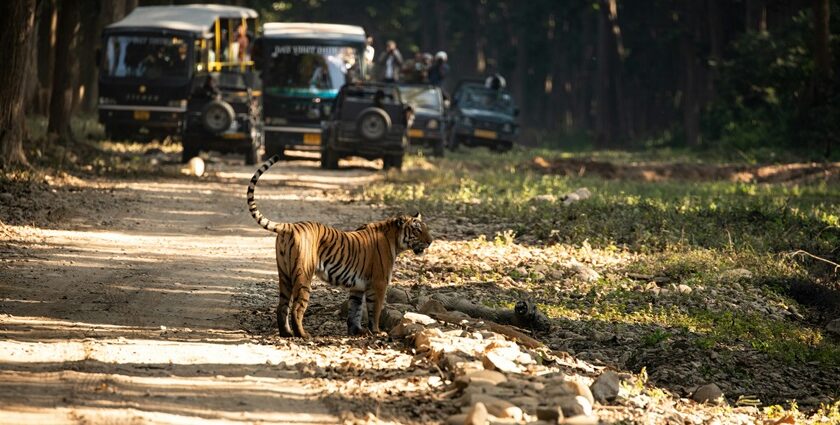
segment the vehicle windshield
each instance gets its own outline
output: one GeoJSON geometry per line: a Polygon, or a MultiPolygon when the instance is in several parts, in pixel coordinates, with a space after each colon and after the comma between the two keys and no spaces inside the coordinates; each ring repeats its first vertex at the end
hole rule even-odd
{"type": "Polygon", "coordinates": [[[509,93],[505,92],[481,87],[470,87],[464,89],[459,98],[459,105],[463,108],[473,108],[477,109],[490,110],[507,114],[513,115],[514,109],[513,100],[509,93]]]}
{"type": "Polygon", "coordinates": [[[263,72],[263,79],[267,92],[274,94],[311,94],[315,95],[336,94],[339,88],[347,82],[349,74],[357,72],[360,59],[358,50],[354,47],[344,46],[291,45],[275,45],[269,52],[268,68],[263,72]]]}
{"type": "Polygon", "coordinates": [[[189,62],[190,54],[190,46],[184,38],[167,36],[127,35],[115,35],[109,37],[106,43],[104,68],[102,72],[109,77],[128,77],[148,79],[171,78],[183,78],[189,76],[190,68],[189,62]]]}
{"type": "Polygon", "coordinates": [[[403,100],[415,109],[428,109],[438,111],[442,111],[442,103],[440,93],[438,89],[432,87],[414,86],[400,86],[399,89],[403,100]]]}

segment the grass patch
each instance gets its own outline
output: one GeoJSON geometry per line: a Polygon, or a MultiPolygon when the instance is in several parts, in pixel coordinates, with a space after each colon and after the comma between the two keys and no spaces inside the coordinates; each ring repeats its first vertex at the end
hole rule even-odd
{"type": "MultiPolygon", "coordinates": [[[[837,281],[837,274],[822,270],[815,276],[816,262],[792,258],[789,253],[801,249],[836,261],[840,237],[840,187],[824,183],[794,184],[761,184],[720,181],[684,182],[645,182],[540,174],[527,166],[534,156],[580,155],[518,149],[502,155],[477,149],[439,159],[409,158],[407,170],[360,190],[366,200],[404,211],[420,210],[426,217],[441,218],[484,228],[476,239],[460,242],[465,252],[515,245],[546,251],[551,246],[567,247],[571,252],[586,247],[608,256],[611,252],[623,259],[620,265],[601,268],[602,278],[588,285],[571,285],[575,277],[553,273],[554,264],[531,260],[479,272],[469,263],[470,255],[460,257],[463,265],[448,264],[447,282],[460,282],[504,276],[529,289],[545,312],[561,325],[570,321],[591,324],[592,328],[628,336],[637,347],[667,347],[675,338],[700,350],[763,352],[783,364],[815,363],[827,367],[840,366],[840,344],[823,334],[821,324],[790,320],[806,309],[788,297],[784,282],[799,280],[820,280],[827,285],[837,281]],[[561,196],[585,186],[594,194],[590,199],[564,206],[561,196]],[[647,282],[627,278],[632,274],[662,278],[654,292],[647,282]],[[676,291],[678,284],[691,290],[676,291]]],[[[599,158],[626,161],[640,159],[634,154],[606,152],[599,158]]],[[[512,298],[489,301],[498,307],[512,303],[512,298]]],[[[680,162],[708,161],[681,157],[680,162]]]]}

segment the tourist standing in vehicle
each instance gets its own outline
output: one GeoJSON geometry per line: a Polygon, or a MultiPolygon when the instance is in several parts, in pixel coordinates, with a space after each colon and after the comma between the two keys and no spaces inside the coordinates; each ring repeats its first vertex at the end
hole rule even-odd
{"type": "Polygon", "coordinates": [[[382,76],[382,81],[387,82],[395,82],[399,81],[399,75],[401,67],[403,63],[403,59],[398,49],[395,41],[389,40],[386,45],[386,50],[379,59],[378,64],[381,68],[382,76]]]}
{"type": "Polygon", "coordinates": [[[370,79],[369,76],[373,68],[375,57],[375,49],[373,46],[373,41],[374,41],[372,36],[367,36],[366,38],[364,56],[366,74],[363,79],[370,79]]]}
{"type": "Polygon", "coordinates": [[[448,58],[447,53],[440,51],[435,54],[434,62],[429,70],[428,75],[429,82],[432,84],[441,87],[449,71],[448,58]]]}
{"type": "Polygon", "coordinates": [[[499,73],[497,71],[495,64],[491,62],[489,63],[487,68],[489,76],[485,79],[485,87],[495,90],[500,90],[506,88],[506,81],[504,77],[499,73]]]}

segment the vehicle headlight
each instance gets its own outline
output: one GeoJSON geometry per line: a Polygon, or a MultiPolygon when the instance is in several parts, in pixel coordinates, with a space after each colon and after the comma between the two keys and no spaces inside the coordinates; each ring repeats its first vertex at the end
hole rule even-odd
{"type": "Polygon", "coordinates": [[[115,99],[106,97],[100,97],[99,100],[99,104],[102,105],[107,105],[114,104],[116,103],[115,99]]]}
{"type": "Polygon", "coordinates": [[[463,125],[466,126],[471,126],[473,125],[473,121],[470,117],[466,117],[466,115],[463,119],[463,125]]]}
{"type": "Polygon", "coordinates": [[[510,123],[505,123],[502,128],[503,131],[508,133],[512,132],[513,129],[510,123]]]}
{"type": "Polygon", "coordinates": [[[439,127],[439,123],[438,120],[434,119],[432,119],[428,121],[427,126],[428,129],[432,129],[433,130],[438,128],[439,127]]]}
{"type": "Polygon", "coordinates": [[[181,100],[173,100],[168,102],[168,106],[173,107],[185,107],[187,106],[187,102],[186,98],[181,100]]]}

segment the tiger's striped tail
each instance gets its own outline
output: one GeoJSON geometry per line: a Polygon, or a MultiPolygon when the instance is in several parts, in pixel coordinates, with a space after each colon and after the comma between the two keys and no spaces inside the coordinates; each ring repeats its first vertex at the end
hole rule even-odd
{"type": "Polygon", "coordinates": [[[274,155],[263,163],[251,178],[247,191],[247,200],[248,208],[252,216],[260,226],[269,231],[276,232],[279,224],[268,219],[258,210],[255,200],[254,195],[255,188],[258,181],[262,174],[266,172],[270,167],[280,159],[279,155],[274,155]]]}

